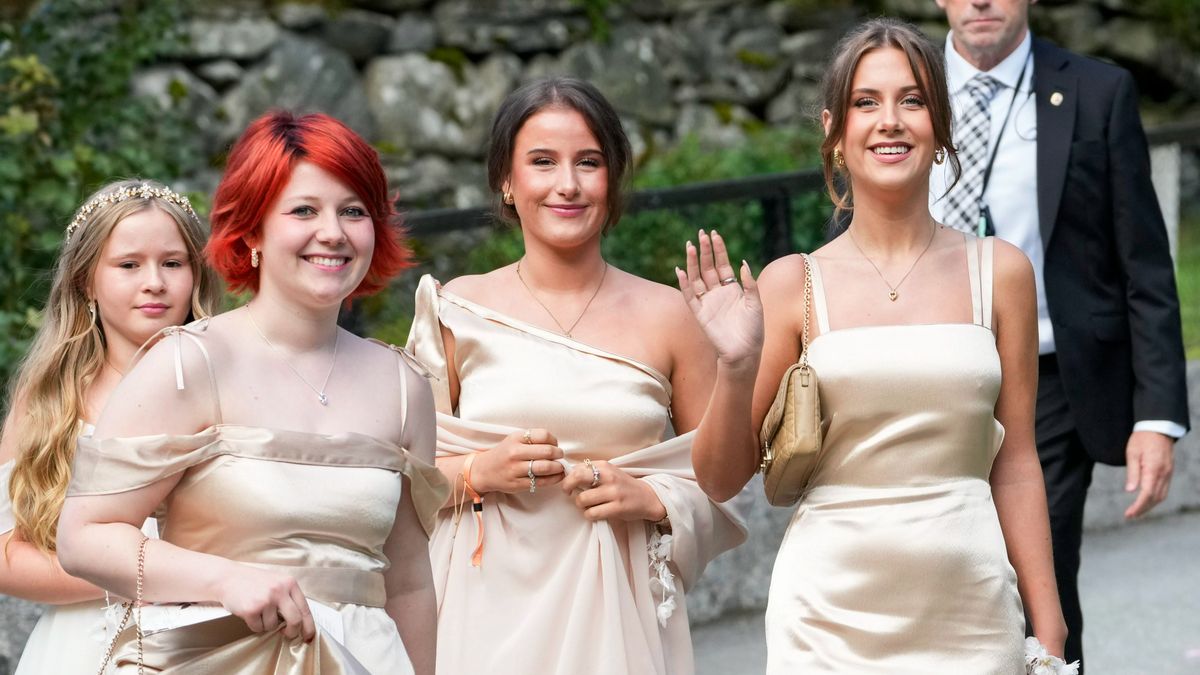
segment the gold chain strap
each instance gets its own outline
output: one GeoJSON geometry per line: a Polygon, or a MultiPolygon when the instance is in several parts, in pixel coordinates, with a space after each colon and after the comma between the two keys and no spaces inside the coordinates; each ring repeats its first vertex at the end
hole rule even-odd
{"type": "Polygon", "coordinates": [[[139,546],[137,562],[136,591],[135,601],[124,603],[126,610],[121,621],[108,645],[104,658],[97,675],[103,675],[112,658],[119,636],[125,629],[135,609],[137,610],[136,627],[136,635],[138,654],[138,675],[144,675],[144,660],[142,619],[141,610],[143,595],[145,553],[149,538],[143,536],[139,546]]]}
{"type": "Polygon", "coordinates": [[[801,254],[805,264],[804,307],[804,314],[802,328],[802,349],[799,361],[801,369],[805,372],[809,370],[808,352],[810,321],[809,317],[811,309],[812,297],[814,292],[813,283],[812,262],[808,254],[801,254]]]}

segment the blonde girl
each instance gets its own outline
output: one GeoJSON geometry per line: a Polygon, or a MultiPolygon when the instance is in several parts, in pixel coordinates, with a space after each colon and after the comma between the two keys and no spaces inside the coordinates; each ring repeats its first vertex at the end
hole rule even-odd
{"type": "Polygon", "coordinates": [[[51,605],[37,623],[17,668],[17,673],[92,673],[99,665],[104,647],[103,590],[66,574],[58,563],[55,543],[58,517],[65,497],[78,435],[87,434],[140,346],[162,328],[208,316],[219,294],[213,274],[202,264],[206,230],[186,198],[151,180],[124,180],[102,187],[79,208],[65,233],[41,327],[12,384],[0,446],[0,593],[51,605]]]}

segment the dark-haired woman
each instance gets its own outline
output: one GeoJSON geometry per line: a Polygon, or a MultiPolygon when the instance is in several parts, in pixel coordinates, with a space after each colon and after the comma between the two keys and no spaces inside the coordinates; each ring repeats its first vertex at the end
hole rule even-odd
{"type": "Polygon", "coordinates": [[[444,500],[446,484],[432,464],[435,433],[430,386],[397,352],[339,329],[335,320],[346,298],[376,291],[406,264],[407,252],[392,225],[394,214],[377,154],[358,136],[332,117],[272,112],[254,121],[234,147],[214,201],[208,257],[234,289],[255,293],[245,307],[170,332],[122,381],[88,441],[81,441],[57,536],[60,559],[66,570],[125,597],[161,603],[202,603],[184,608],[152,606],[139,609],[142,631],[125,630],[113,658],[117,670],[185,673],[434,674],[435,609],[426,538],[433,514],[444,500]],[[145,540],[136,526],[161,504],[166,512],[162,540],[145,540]]]}
{"type": "MultiPolygon", "coordinates": [[[[1032,632],[1054,654],[1061,655],[1066,633],[1055,587],[1044,489],[1033,437],[1037,342],[1033,274],[1028,260],[1013,246],[948,230],[933,220],[928,209],[930,164],[955,161],[950,139],[951,116],[940,51],[909,24],[883,19],[868,22],[842,40],[826,73],[823,158],[835,205],[852,213],[849,229],[811,255],[812,312],[805,317],[806,260],[797,254],[772,262],[758,279],[766,325],[761,364],[753,399],[753,429],[761,424],[785,370],[800,357],[803,325],[812,323],[809,359],[820,380],[824,442],[821,457],[783,541],[773,573],[766,620],[769,673],[843,673],[1017,675],[1025,672],[1023,609],[1032,621],[1032,632]],[[844,176],[850,191],[839,191],[833,174],[844,176]]],[[[739,452],[696,456],[696,471],[726,496],[744,485],[757,465],[757,448],[746,443],[739,452]]],[[[683,288],[697,312],[734,289],[722,289],[695,277],[683,288]]],[[[712,258],[700,267],[715,276],[712,258]]]]}
{"type": "Polygon", "coordinates": [[[420,283],[410,348],[433,373],[438,416],[438,466],[454,486],[430,542],[439,604],[439,670],[444,673],[641,674],[693,672],[684,593],[714,555],[741,542],[744,531],[731,511],[710,501],[695,481],[688,453],[718,377],[718,357],[677,292],[612,267],[601,255],[601,237],[619,219],[623,180],[630,165],[630,148],[615,111],[592,85],[573,79],[552,79],[525,86],[504,100],[493,123],[488,180],[499,198],[502,216],[520,226],[526,251],[519,261],[479,276],[460,277],[441,287],[429,276],[420,283]]]}

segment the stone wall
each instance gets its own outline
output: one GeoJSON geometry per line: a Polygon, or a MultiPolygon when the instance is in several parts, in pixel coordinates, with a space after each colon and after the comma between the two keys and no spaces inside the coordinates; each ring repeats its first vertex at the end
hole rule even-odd
{"type": "MultiPolygon", "coordinates": [[[[182,28],[185,36],[168,57],[138,78],[137,89],[188,115],[196,124],[196,144],[216,161],[248,121],[271,106],[326,111],[342,119],[382,148],[392,181],[404,202],[416,206],[474,206],[486,201],[481,160],[489,121],[500,100],[519,84],[550,74],[571,74],[593,80],[619,108],[638,154],[652,153],[691,132],[716,145],[735,144],[753,127],[812,123],[822,66],[838,36],[869,12],[881,11],[914,20],[939,40],[946,31],[934,0],[615,0],[352,0],[334,3],[244,1],[201,4],[182,28]]],[[[1031,13],[1038,31],[1076,49],[1118,61],[1136,71],[1148,102],[1170,103],[1167,115],[1200,102],[1200,57],[1169,38],[1161,26],[1138,14],[1141,3],[1129,0],[1039,2],[1031,13]]],[[[193,187],[204,190],[215,184],[216,170],[194,177],[193,187]]]]}
{"type": "MultiPolygon", "coordinates": [[[[345,121],[381,148],[393,187],[412,206],[473,206],[486,202],[482,158],[489,119],[503,96],[520,84],[552,73],[590,78],[609,96],[621,113],[639,156],[654,152],[693,132],[713,146],[733,145],[758,126],[811,124],[823,62],[839,35],[872,8],[914,20],[937,39],[945,30],[934,0],[632,0],[350,0],[333,4],[237,0],[203,5],[182,27],[189,39],[137,78],[136,89],[195,120],[197,147],[216,161],[249,120],[271,107],[326,111],[345,121]],[[614,6],[601,20],[589,15],[588,7],[614,6]]],[[[1200,57],[1142,15],[1138,0],[1041,1],[1032,11],[1036,30],[1068,47],[1117,61],[1136,72],[1150,123],[1200,110],[1200,57]]],[[[706,621],[733,609],[762,607],[773,558],[790,510],[768,508],[756,483],[747,494],[751,540],[715,562],[688,600],[693,621],[706,621]]],[[[0,596],[0,675],[8,675],[39,611],[35,605],[0,596]]],[[[1194,434],[1181,445],[1172,499],[1157,512],[1200,507],[1200,439],[1194,434]]],[[[1100,470],[1087,513],[1089,527],[1115,525],[1126,500],[1114,470],[1100,470]]],[[[212,169],[182,183],[209,192],[219,175],[212,169]]],[[[1190,366],[1193,409],[1200,405],[1200,367],[1190,366]]],[[[433,249],[455,248],[452,234],[433,249]]],[[[1184,203],[1196,203],[1196,195],[1184,195],[1184,203]]]]}

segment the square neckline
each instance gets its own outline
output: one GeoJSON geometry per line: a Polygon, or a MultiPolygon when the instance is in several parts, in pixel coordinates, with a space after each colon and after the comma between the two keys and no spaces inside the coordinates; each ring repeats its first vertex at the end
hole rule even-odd
{"type": "Polygon", "coordinates": [[[859,331],[867,329],[910,328],[925,328],[955,326],[967,326],[981,328],[995,336],[991,316],[993,308],[992,296],[993,286],[992,281],[993,237],[978,238],[962,232],[964,241],[964,253],[967,259],[973,322],[939,322],[892,324],[868,324],[830,330],[827,303],[819,261],[813,254],[802,254],[805,264],[811,265],[812,275],[813,313],[821,332],[809,341],[810,346],[826,335],[850,331],[859,331]],[[973,238],[977,245],[971,246],[973,238]]]}

